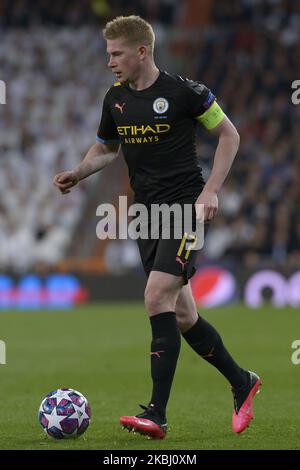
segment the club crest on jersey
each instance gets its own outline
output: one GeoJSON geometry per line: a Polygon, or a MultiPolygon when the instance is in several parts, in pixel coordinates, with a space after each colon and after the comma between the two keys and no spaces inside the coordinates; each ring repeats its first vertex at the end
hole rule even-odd
{"type": "Polygon", "coordinates": [[[169,108],[169,104],[167,100],[161,96],[154,101],[153,106],[154,111],[159,114],[165,113],[168,109],[169,108]]]}

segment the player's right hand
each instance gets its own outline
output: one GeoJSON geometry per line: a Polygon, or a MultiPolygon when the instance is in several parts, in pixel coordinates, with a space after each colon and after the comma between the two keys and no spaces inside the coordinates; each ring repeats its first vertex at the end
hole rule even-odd
{"type": "Polygon", "coordinates": [[[78,182],[78,178],[77,177],[73,171],[66,171],[59,173],[54,177],[53,181],[53,185],[57,187],[62,192],[60,193],[65,194],[70,193],[70,189],[75,186],[78,182]]]}

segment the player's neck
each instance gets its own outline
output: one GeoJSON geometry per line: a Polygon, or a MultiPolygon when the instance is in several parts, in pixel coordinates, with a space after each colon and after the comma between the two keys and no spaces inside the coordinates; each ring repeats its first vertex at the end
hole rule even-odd
{"type": "Polygon", "coordinates": [[[149,66],[143,68],[139,75],[136,79],[129,83],[130,88],[131,88],[137,91],[141,91],[150,87],[157,79],[160,73],[160,71],[156,66],[154,63],[153,64],[149,64],[149,66]]]}

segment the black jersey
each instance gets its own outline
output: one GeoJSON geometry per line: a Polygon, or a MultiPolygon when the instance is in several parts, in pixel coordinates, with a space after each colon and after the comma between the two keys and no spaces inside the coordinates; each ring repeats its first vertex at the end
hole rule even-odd
{"type": "Polygon", "coordinates": [[[195,135],[197,122],[196,118],[204,113],[211,105],[215,99],[211,91],[202,84],[160,71],[159,77],[149,88],[139,91],[132,89],[126,84],[116,84],[109,89],[104,100],[101,121],[96,138],[103,143],[120,142],[125,159],[128,166],[131,185],[134,192],[136,201],[148,205],[152,203],[169,203],[193,200],[200,194],[204,183],[201,169],[198,164],[195,145],[195,135]]]}

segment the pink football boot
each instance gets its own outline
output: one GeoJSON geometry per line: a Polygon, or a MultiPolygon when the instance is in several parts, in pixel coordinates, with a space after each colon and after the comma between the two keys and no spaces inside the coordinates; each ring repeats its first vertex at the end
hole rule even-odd
{"type": "Polygon", "coordinates": [[[167,425],[165,417],[161,416],[155,409],[154,405],[151,404],[147,406],[140,405],[144,411],[136,416],[124,416],[120,417],[120,424],[126,429],[130,432],[137,432],[150,438],[155,439],[164,439],[166,435],[167,431],[167,425]]]}
{"type": "Polygon", "coordinates": [[[250,422],[253,418],[253,409],[252,402],[255,394],[259,393],[259,388],[262,384],[262,383],[258,375],[253,372],[249,371],[249,385],[244,388],[232,390],[234,398],[234,408],[232,416],[232,428],[233,432],[238,433],[242,432],[249,426],[250,422]]]}

